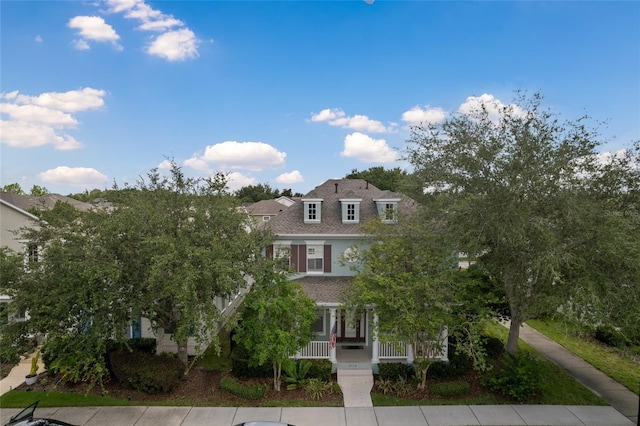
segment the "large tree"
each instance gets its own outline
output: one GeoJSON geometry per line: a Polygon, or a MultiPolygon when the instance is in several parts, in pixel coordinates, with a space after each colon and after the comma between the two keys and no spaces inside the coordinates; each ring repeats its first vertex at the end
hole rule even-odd
{"type": "Polygon", "coordinates": [[[421,380],[418,388],[425,388],[428,369],[436,360],[450,335],[456,338],[458,350],[464,351],[474,359],[476,368],[484,368],[484,358],[480,342],[480,335],[486,320],[494,315],[490,305],[500,297],[476,275],[471,274],[466,270],[458,271],[458,253],[439,223],[419,219],[416,212],[413,217],[401,217],[397,224],[391,225],[376,221],[365,224],[363,228],[369,239],[358,249],[359,261],[352,264],[357,273],[348,290],[346,304],[353,309],[363,309],[368,306],[378,315],[377,332],[381,342],[403,342],[411,345],[417,375],[421,380]]]}
{"type": "Polygon", "coordinates": [[[399,191],[401,190],[406,178],[408,177],[408,173],[404,170],[398,167],[391,169],[386,169],[381,166],[375,166],[368,169],[360,171],[354,169],[344,177],[348,179],[364,179],[378,188],[382,190],[399,191]]]}
{"type": "Polygon", "coordinates": [[[251,355],[250,363],[254,365],[262,365],[268,362],[272,363],[273,369],[274,390],[280,391],[282,365],[301,348],[308,344],[313,335],[311,325],[316,319],[316,306],[312,299],[305,295],[299,285],[295,281],[290,281],[284,273],[275,272],[266,275],[255,283],[245,300],[241,314],[241,322],[234,337],[236,341],[246,347],[251,355]]]}
{"type": "Polygon", "coordinates": [[[187,341],[193,337],[201,350],[201,344],[216,343],[216,330],[221,316],[215,298],[235,295],[245,285],[247,277],[258,274],[264,265],[261,253],[266,236],[249,228],[246,215],[239,209],[237,200],[225,191],[225,180],[222,174],[209,179],[187,178],[174,163],[169,176],[161,176],[155,169],[133,187],[113,191],[118,203],[103,209],[98,208],[69,217],[68,209],[58,206],[59,214],[49,213],[43,227],[25,232],[25,238],[38,243],[43,249],[42,261],[28,273],[15,293],[15,302],[29,311],[32,329],[47,336],[50,346],[88,359],[86,370],[95,373],[105,366],[100,360],[108,338],[122,339],[125,327],[138,317],[150,318],[153,328],[170,330],[180,359],[187,365],[187,341]]]}
{"type": "MultiPolygon", "coordinates": [[[[482,102],[469,112],[455,114],[438,125],[424,124],[412,127],[408,157],[415,168],[415,176],[427,195],[425,199],[433,216],[447,226],[447,230],[456,241],[459,249],[475,257],[494,282],[503,287],[509,302],[511,322],[507,347],[508,352],[516,352],[520,326],[526,320],[550,313],[574,297],[577,288],[592,294],[587,274],[598,267],[599,283],[617,291],[629,285],[638,290],[638,282],[620,282],[614,269],[609,269],[605,262],[585,266],[589,258],[587,251],[598,229],[603,230],[612,225],[617,208],[604,188],[608,185],[619,189],[620,197],[628,197],[628,187],[622,184],[633,169],[629,163],[612,165],[605,169],[597,154],[598,135],[587,118],[562,122],[557,115],[542,107],[542,97],[537,94],[529,97],[523,94],[513,104],[503,105],[496,101],[482,102]]],[[[601,260],[613,256],[626,260],[627,267],[637,271],[638,260],[629,258],[630,254],[609,244],[610,253],[591,254],[601,260]]],[[[634,242],[630,244],[637,248],[638,228],[630,224],[634,242]]],[[[620,233],[606,238],[621,238],[620,233]]]]}

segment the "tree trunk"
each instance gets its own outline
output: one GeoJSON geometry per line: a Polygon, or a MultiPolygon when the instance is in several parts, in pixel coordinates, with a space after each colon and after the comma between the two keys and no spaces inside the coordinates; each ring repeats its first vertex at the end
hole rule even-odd
{"type": "Polygon", "coordinates": [[[188,359],[187,340],[183,341],[177,342],[178,353],[177,354],[178,359],[185,365],[185,369],[188,365],[188,359]]]}
{"type": "Polygon", "coordinates": [[[428,367],[426,368],[422,368],[420,371],[420,375],[421,381],[418,385],[417,388],[420,390],[424,390],[426,387],[426,381],[428,369],[428,367]]]}
{"type": "Polygon", "coordinates": [[[506,347],[506,352],[513,354],[517,353],[519,336],[520,327],[523,322],[519,317],[514,317],[512,316],[510,324],[509,333],[507,342],[506,347]]]}
{"type": "Polygon", "coordinates": [[[280,387],[281,367],[281,363],[279,363],[275,361],[273,361],[274,383],[274,390],[280,392],[280,387]]]}

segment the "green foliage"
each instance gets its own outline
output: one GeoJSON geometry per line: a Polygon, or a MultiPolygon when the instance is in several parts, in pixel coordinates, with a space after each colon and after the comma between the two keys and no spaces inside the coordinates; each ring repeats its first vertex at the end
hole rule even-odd
{"type": "Polygon", "coordinates": [[[322,360],[309,360],[311,366],[308,372],[307,377],[312,378],[316,378],[321,380],[327,382],[331,381],[332,369],[332,363],[328,360],[324,359],[322,360]]]}
{"type": "Polygon", "coordinates": [[[50,191],[45,187],[37,185],[33,185],[30,191],[30,195],[32,196],[36,196],[38,197],[46,195],[50,193],[50,191]]]}
{"type": "Polygon", "coordinates": [[[332,382],[324,381],[320,379],[316,378],[311,378],[304,382],[303,387],[308,397],[315,400],[319,400],[328,394],[332,394],[334,390],[332,382]]]}
{"type": "Polygon", "coordinates": [[[435,125],[425,124],[412,127],[408,158],[415,170],[416,186],[430,189],[423,198],[428,222],[440,224],[455,241],[457,250],[470,255],[509,299],[511,327],[506,350],[516,352],[520,325],[527,320],[555,312],[561,306],[578,318],[598,320],[616,326],[637,328],[640,306],[640,238],[628,238],[640,234],[640,167],[640,141],[621,154],[612,156],[610,163],[602,162],[596,148],[601,144],[596,125],[592,126],[587,117],[565,123],[542,105],[542,96],[535,94],[530,97],[521,94],[510,106],[495,101],[479,102],[472,111],[460,112],[435,125]]]}
{"type": "Polygon", "coordinates": [[[261,385],[246,385],[239,382],[235,379],[231,377],[223,377],[220,381],[220,389],[227,392],[239,397],[250,400],[259,400],[263,398],[266,391],[265,387],[261,385]]]}
{"type": "Polygon", "coordinates": [[[446,397],[452,397],[459,396],[467,394],[471,391],[471,384],[465,381],[459,380],[460,381],[441,382],[437,382],[429,384],[429,391],[433,394],[446,397]]]}
{"type": "Polygon", "coordinates": [[[242,202],[257,202],[262,200],[273,199],[277,198],[281,195],[279,189],[273,189],[268,183],[262,184],[261,183],[254,185],[249,185],[241,188],[234,193],[235,197],[239,199],[242,202]]]}
{"type": "Polygon", "coordinates": [[[102,386],[103,379],[109,376],[105,358],[106,350],[106,342],[94,340],[89,336],[79,335],[69,335],[57,338],[50,338],[45,341],[41,349],[43,361],[48,372],[60,376],[61,380],[74,383],[81,382],[88,382],[93,385],[97,384],[102,386]]]}
{"type": "Polygon", "coordinates": [[[450,345],[449,358],[449,362],[437,362],[432,364],[429,369],[429,377],[436,379],[447,379],[459,377],[469,372],[471,368],[471,363],[468,357],[463,352],[457,351],[455,345],[450,345]]]}
{"type": "Polygon", "coordinates": [[[364,179],[379,189],[384,190],[388,190],[396,192],[403,190],[402,186],[408,175],[407,172],[398,167],[391,169],[385,169],[381,166],[375,166],[365,170],[360,171],[354,169],[344,177],[348,179],[364,179]]]}
{"type": "Polygon", "coordinates": [[[485,349],[486,354],[489,359],[495,360],[504,354],[505,348],[504,344],[502,340],[496,337],[490,336],[485,336],[484,339],[483,345],[485,349]]]}
{"type": "Polygon", "coordinates": [[[5,185],[1,188],[2,192],[8,192],[13,193],[19,195],[26,195],[19,184],[17,183],[13,183],[5,185]]]}
{"type": "Polygon", "coordinates": [[[290,384],[287,385],[287,390],[293,390],[297,388],[305,382],[312,365],[311,361],[304,359],[299,360],[289,360],[282,363],[282,368],[284,375],[281,379],[285,382],[290,384]]]}
{"type": "Polygon", "coordinates": [[[384,394],[390,394],[394,392],[395,390],[395,379],[386,378],[379,377],[376,381],[376,386],[379,391],[380,391],[384,394]]]}
{"type": "Polygon", "coordinates": [[[595,339],[602,343],[612,347],[619,348],[623,348],[629,345],[630,340],[625,337],[621,332],[610,327],[605,326],[601,326],[596,329],[594,335],[595,339]]]}
{"type": "Polygon", "coordinates": [[[515,355],[510,353],[506,353],[502,361],[502,365],[497,370],[486,376],[484,383],[491,389],[510,397],[520,402],[524,401],[539,393],[541,384],[540,366],[537,359],[530,352],[520,352],[515,355]]]}
{"type": "Polygon", "coordinates": [[[111,367],[115,377],[119,382],[127,385],[134,389],[151,394],[169,393],[175,389],[184,375],[185,367],[174,355],[165,353],[158,355],[152,355],[148,353],[136,351],[132,352],[124,352],[114,351],[109,354],[111,367]]]}
{"type": "Polygon", "coordinates": [[[31,363],[29,375],[34,377],[37,373],[38,369],[38,362],[40,358],[40,351],[38,350],[32,358],[31,363]]]}
{"type": "Polygon", "coordinates": [[[383,363],[379,365],[379,378],[382,380],[397,380],[400,378],[409,379],[415,377],[415,370],[413,365],[404,363],[383,363]]]}
{"type": "Polygon", "coordinates": [[[231,353],[231,373],[238,378],[265,378],[273,376],[273,369],[271,364],[266,363],[259,365],[250,362],[250,355],[246,348],[240,343],[238,343],[231,353]]]}
{"type": "Polygon", "coordinates": [[[132,339],[128,339],[123,341],[110,341],[107,345],[107,352],[116,351],[122,352],[125,351],[131,351],[142,352],[150,354],[156,354],[157,346],[157,340],[154,338],[136,338],[132,339]]]}
{"type": "Polygon", "coordinates": [[[307,344],[313,335],[310,325],[317,319],[315,303],[301,291],[299,284],[289,280],[286,275],[271,271],[258,278],[245,298],[241,314],[242,318],[241,322],[234,337],[235,341],[245,346],[250,356],[249,365],[263,365],[269,362],[273,367],[274,389],[280,390],[280,366],[289,360],[299,349],[307,344]]]}

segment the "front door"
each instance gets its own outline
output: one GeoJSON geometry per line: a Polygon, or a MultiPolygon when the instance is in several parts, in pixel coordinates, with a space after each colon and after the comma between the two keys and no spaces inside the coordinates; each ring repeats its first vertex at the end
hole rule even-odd
{"type": "Polygon", "coordinates": [[[365,342],[365,321],[364,312],[358,315],[351,311],[341,313],[340,320],[340,332],[337,340],[343,342],[365,342]]]}

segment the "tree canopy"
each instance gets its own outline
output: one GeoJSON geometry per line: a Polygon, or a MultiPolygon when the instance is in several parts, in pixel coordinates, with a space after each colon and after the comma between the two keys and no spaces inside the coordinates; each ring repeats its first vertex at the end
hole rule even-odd
{"type": "Polygon", "coordinates": [[[591,295],[607,306],[611,299],[604,291],[594,292],[597,286],[637,299],[640,293],[638,275],[638,243],[640,239],[637,214],[625,216],[619,208],[637,196],[637,166],[630,157],[603,164],[595,148],[601,144],[587,117],[562,123],[556,114],[542,107],[542,97],[537,94],[530,97],[522,95],[512,104],[483,103],[469,113],[457,113],[438,125],[424,124],[412,127],[408,158],[415,168],[415,178],[426,194],[423,200],[432,219],[443,223],[461,251],[469,253],[497,284],[503,288],[509,301],[511,325],[507,347],[508,352],[516,352],[520,325],[528,319],[556,312],[559,307],[575,299],[580,292],[591,295]],[[624,265],[624,277],[613,264],[624,265]],[[608,250],[606,254],[593,249],[599,245],[608,250]]]}
{"type": "Polygon", "coordinates": [[[407,172],[398,167],[391,169],[386,169],[381,166],[375,166],[368,169],[360,171],[354,169],[344,177],[348,179],[364,179],[379,189],[383,190],[400,191],[405,181],[408,176],[407,172]]]}
{"type": "Polygon", "coordinates": [[[301,348],[308,344],[313,335],[311,325],[316,319],[316,309],[314,301],[304,294],[298,283],[289,280],[285,274],[276,272],[265,276],[254,284],[250,292],[245,298],[241,314],[242,321],[235,334],[234,339],[246,347],[251,355],[250,364],[257,365],[262,365],[268,362],[272,363],[274,375],[274,389],[280,391],[282,365],[301,348]]]}
{"type": "Polygon", "coordinates": [[[389,225],[375,220],[362,227],[371,240],[358,249],[360,261],[354,265],[357,274],[349,289],[346,304],[356,309],[371,307],[378,316],[377,330],[381,342],[403,342],[411,344],[416,369],[421,381],[420,387],[424,388],[428,369],[444,346],[449,335],[456,337],[459,350],[463,350],[473,358],[477,368],[484,368],[484,358],[480,342],[480,333],[486,320],[495,314],[490,304],[500,300],[500,292],[490,288],[491,284],[483,285],[481,278],[464,270],[458,271],[458,252],[438,224],[414,217],[402,217],[396,225],[389,225]]]}
{"type": "Polygon", "coordinates": [[[58,368],[71,368],[78,379],[101,376],[104,372],[104,350],[109,339],[123,339],[126,326],[139,317],[149,318],[154,329],[171,329],[180,360],[187,362],[186,342],[191,337],[199,344],[217,344],[215,332],[221,317],[215,298],[235,295],[243,287],[247,276],[259,276],[266,262],[261,255],[267,236],[257,231],[249,231],[246,215],[238,208],[238,201],[224,190],[226,184],[223,174],[207,179],[186,178],[174,163],[170,175],[162,176],[154,169],[134,187],[117,190],[118,204],[108,208],[97,208],[70,216],[68,210],[57,205],[47,216],[40,228],[25,231],[24,238],[35,242],[45,250],[41,261],[25,274],[13,294],[16,307],[28,310],[30,327],[35,332],[46,336],[50,354],[56,354],[58,368]]]}
{"type": "Polygon", "coordinates": [[[281,191],[273,188],[267,183],[258,183],[260,184],[246,186],[239,189],[233,194],[242,202],[257,202],[262,200],[273,199],[283,196],[291,197],[296,196],[302,196],[302,194],[297,193],[293,194],[291,189],[285,189],[281,191]]]}

